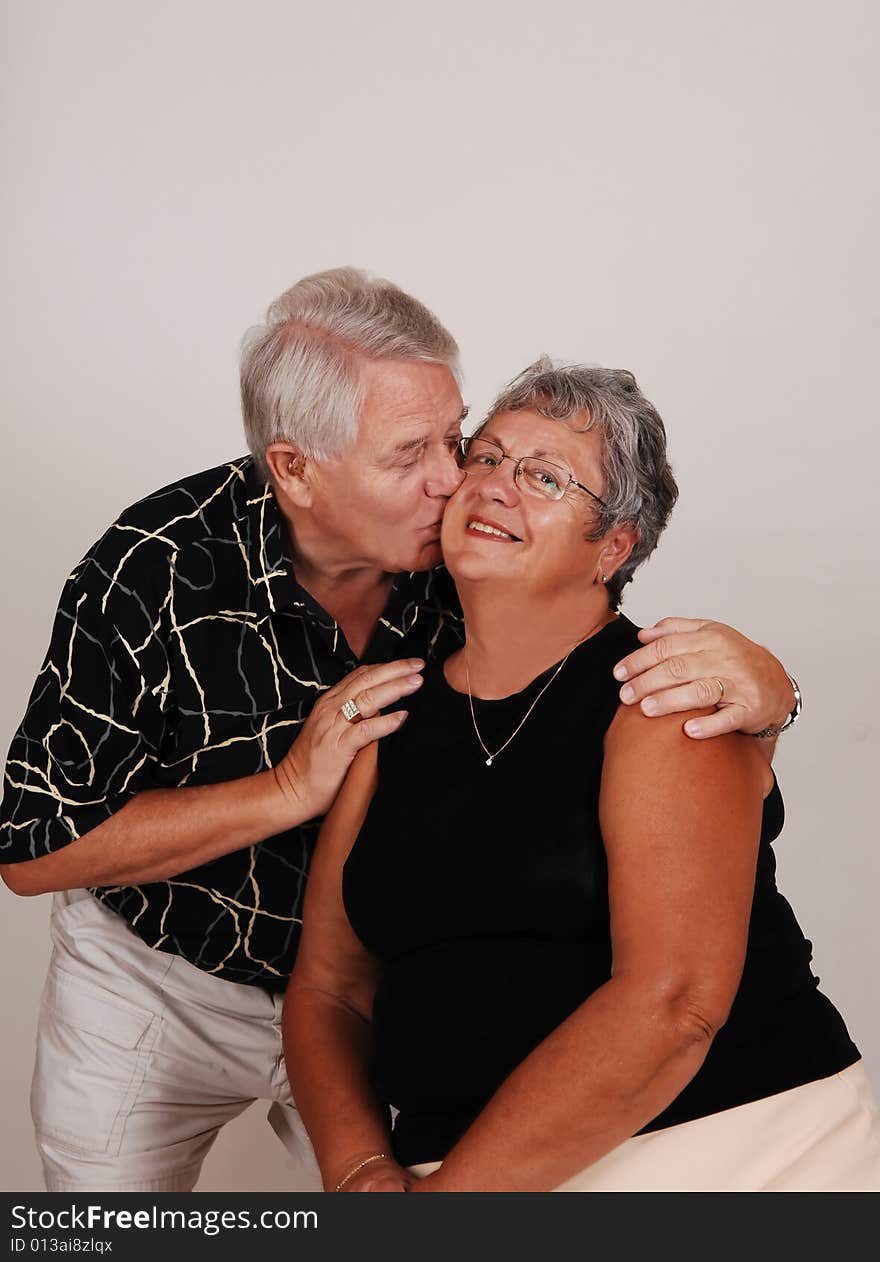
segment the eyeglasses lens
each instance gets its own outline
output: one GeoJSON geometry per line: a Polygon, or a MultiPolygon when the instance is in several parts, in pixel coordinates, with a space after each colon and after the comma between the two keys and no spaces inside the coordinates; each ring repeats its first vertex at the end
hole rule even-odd
{"type": "MultiPolygon", "coordinates": [[[[535,458],[526,457],[516,462],[515,476],[525,491],[537,497],[545,499],[560,499],[566,487],[565,471],[535,458]]],[[[510,459],[496,443],[476,437],[461,440],[459,460],[462,469],[468,474],[481,476],[488,474],[498,467],[504,459],[510,459]]]]}

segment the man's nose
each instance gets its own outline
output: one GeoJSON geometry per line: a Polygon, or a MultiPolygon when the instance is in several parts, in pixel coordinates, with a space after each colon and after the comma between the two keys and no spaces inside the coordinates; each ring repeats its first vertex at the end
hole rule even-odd
{"type": "Polygon", "coordinates": [[[444,446],[435,458],[426,483],[427,492],[430,496],[449,498],[458,488],[464,479],[464,474],[457,461],[456,454],[444,446]]]}

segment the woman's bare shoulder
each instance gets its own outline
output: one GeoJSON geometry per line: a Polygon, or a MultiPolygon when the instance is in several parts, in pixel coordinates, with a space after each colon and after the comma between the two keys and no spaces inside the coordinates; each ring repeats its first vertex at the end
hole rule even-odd
{"type": "Polygon", "coordinates": [[[623,773],[642,778],[650,771],[669,779],[676,775],[684,777],[723,777],[727,774],[744,775],[760,787],[762,798],[771,790],[773,773],[753,738],[738,732],[699,741],[686,735],[683,729],[687,720],[712,713],[712,708],[696,709],[681,713],[651,717],[645,715],[638,706],[620,705],[608,729],[605,738],[605,760],[623,773]]]}

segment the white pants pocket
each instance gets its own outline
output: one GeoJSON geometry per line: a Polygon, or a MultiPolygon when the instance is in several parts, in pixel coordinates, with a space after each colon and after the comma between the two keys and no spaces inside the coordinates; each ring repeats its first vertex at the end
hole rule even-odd
{"type": "Polygon", "coordinates": [[[127,1117],[141,1087],[163,1017],[62,970],[53,961],[44,989],[39,1020],[36,1063],[31,1093],[31,1110],[38,1135],[45,1136],[75,1152],[115,1156],[119,1152],[127,1117]]]}

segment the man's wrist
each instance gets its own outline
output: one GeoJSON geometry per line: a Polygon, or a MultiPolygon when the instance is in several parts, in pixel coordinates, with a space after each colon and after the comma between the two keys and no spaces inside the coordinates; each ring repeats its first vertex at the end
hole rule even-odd
{"type": "Polygon", "coordinates": [[[796,694],[791,680],[786,671],[786,678],[788,682],[788,692],[783,709],[774,717],[772,722],[768,726],[778,732],[786,723],[796,707],[796,694]]]}
{"type": "Polygon", "coordinates": [[[786,731],[796,723],[802,712],[802,696],[800,688],[793,676],[786,672],[791,690],[791,702],[789,710],[782,715],[778,721],[754,733],[753,736],[758,739],[774,739],[782,733],[786,731]]]}
{"type": "Polygon", "coordinates": [[[274,830],[273,835],[294,827],[313,817],[315,813],[311,808],[307,796],[302,790],[302,783],[291,771],[285,761],[261,773],[255,778],[260,779],[262,783],[266,809],[274,830]]]}

